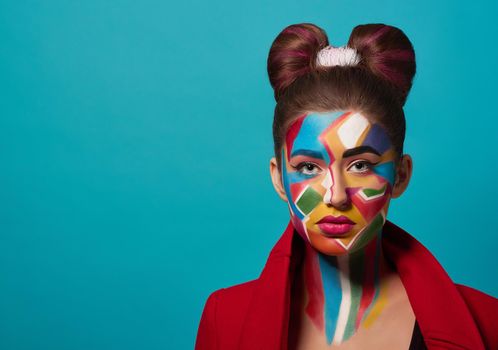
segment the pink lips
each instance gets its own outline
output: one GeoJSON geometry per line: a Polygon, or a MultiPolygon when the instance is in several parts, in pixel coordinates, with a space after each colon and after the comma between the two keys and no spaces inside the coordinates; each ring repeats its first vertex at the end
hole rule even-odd
{"type": "Polygon", "coordinates": [[[334,217],[330,215],[321,219],[317,224],[320,229],[325,235],[336,236],[345,236],[352,228],[356,223],[345,216],[334,217]]]}

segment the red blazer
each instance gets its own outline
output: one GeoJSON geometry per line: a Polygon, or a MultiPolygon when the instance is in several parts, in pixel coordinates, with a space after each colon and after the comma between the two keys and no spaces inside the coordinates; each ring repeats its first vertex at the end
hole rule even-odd
{"type": "MultiPolygon", "coordinates": [[[[407,294],[428,349],[467,349],[471,350],[498,349],[498,299],[466,286],[455,284],[430,252],[414,238],[403,230],[387,220],[384,226],[382,242],[385,255],[396,267],[407,294]]],[[[200,322],[195,346],[195,350],[234,349],[286,349],[289,313],[290,287],[295,266],[300,262],[300,249],[304,243],[289,223],[285,231],[272,250],[261,274],[258,279],[213,292],[206,301],[200,322]]]]}

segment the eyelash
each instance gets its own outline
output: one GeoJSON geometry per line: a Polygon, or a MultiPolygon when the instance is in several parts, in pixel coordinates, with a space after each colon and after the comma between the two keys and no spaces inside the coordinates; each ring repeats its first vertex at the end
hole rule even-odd
{"type": "MultiPolygon", "coordinates": [[[[356,165],[360,164],[364,164],[366,167],[366,169],[357,171],[354,173],[365,173],[371,170],[377,163],[372,163],[368,161],[364,160],[360,160],[351,164],[348,168],[348,170],[349,170],[356,165]]],[[[310,162],[301,162],[296,166],[292,166],[294,170],[304,173],[303,170],[305,167],[310,166],[320,169],[320,168],[317,164],[310,162]]],[[[315,175],[313,174],[303,174],[306,175],[315,175]]],[[[311,171],[313,170],[309,170],[307,171],[311,171]]]]}
{"type": "MultiPolygon", "coordinates": [[[[358,160],[354,162],[346,169],[349,170],[353,167],[358,164],[364,164],[366,167],[366,169],[357,171],[353,171],[353,173],[360,174],[364,174],[370,172],[372,169],[377,163],[372,163],[366,160],[358,160]]],[[[296,166],[292,166],[295,170],[301,173],[306,176],[314,176],[318,174],[319,173],[309,174],[304,173],[303,169],[308,166],[312,166],[317,169],[321,169],[318,165],[312,162],[301,162],[296,166]]]]}
{"type": "Polygon", "coordinates": [[[301,162],[296,166],[292,166],[295,170],[305,175],[310,176],[315,175],[317,174],[304,174],[303,171],[303,169],[307,166],[312,166],[318,169],[320,169],[320,168],[317,164],[310,162],[301,162]]]}
{"type": "Polygon", "coordinates": [[[365,170],[356,171],[353,173],[366,173],[372,169],[377,163],[372,163],[368,161],[364,160],[360,160],[351,164],[348,168],[349,171],[353,166],[354,166],[358,164],[365,164],[366,168],[365,170]]]}

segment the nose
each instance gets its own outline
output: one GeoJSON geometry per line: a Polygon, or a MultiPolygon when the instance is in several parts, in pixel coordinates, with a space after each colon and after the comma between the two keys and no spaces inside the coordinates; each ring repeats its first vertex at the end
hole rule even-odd
{"type": "Polygon", "coordinates": [[[326,192],[324,196],[324,203],[328,205],[332,206],[340,210],[344,210],[348,208],[350,204],[350,199],[346,191],[346,186],[344,178],[340,172],[333,169],[328,169],[325,179],[322,184],[326,188],[326,192]]]}

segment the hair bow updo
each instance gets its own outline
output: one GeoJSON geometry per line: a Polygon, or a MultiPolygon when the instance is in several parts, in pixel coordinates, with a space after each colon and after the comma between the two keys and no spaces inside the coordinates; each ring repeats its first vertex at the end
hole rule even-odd
{"type": "Polygon", "coordinates": [[[316,72],[324,72],[331,69],[361,69],[391,84],[398,94],[400,103],[403,105],[410,89],[415,71],[415,55],[411,43],[403,32],[398,28],[380,23],[359,25],[354,28],[346,45],[341,47],[335,47],[329,44],[327,35],[323,29],[311,23],[301,23],[288,26],[277,36],[271,46],[267,62],[268,75],[277,101],[287,88],[302,77],[312,75],[316,72]]]}

